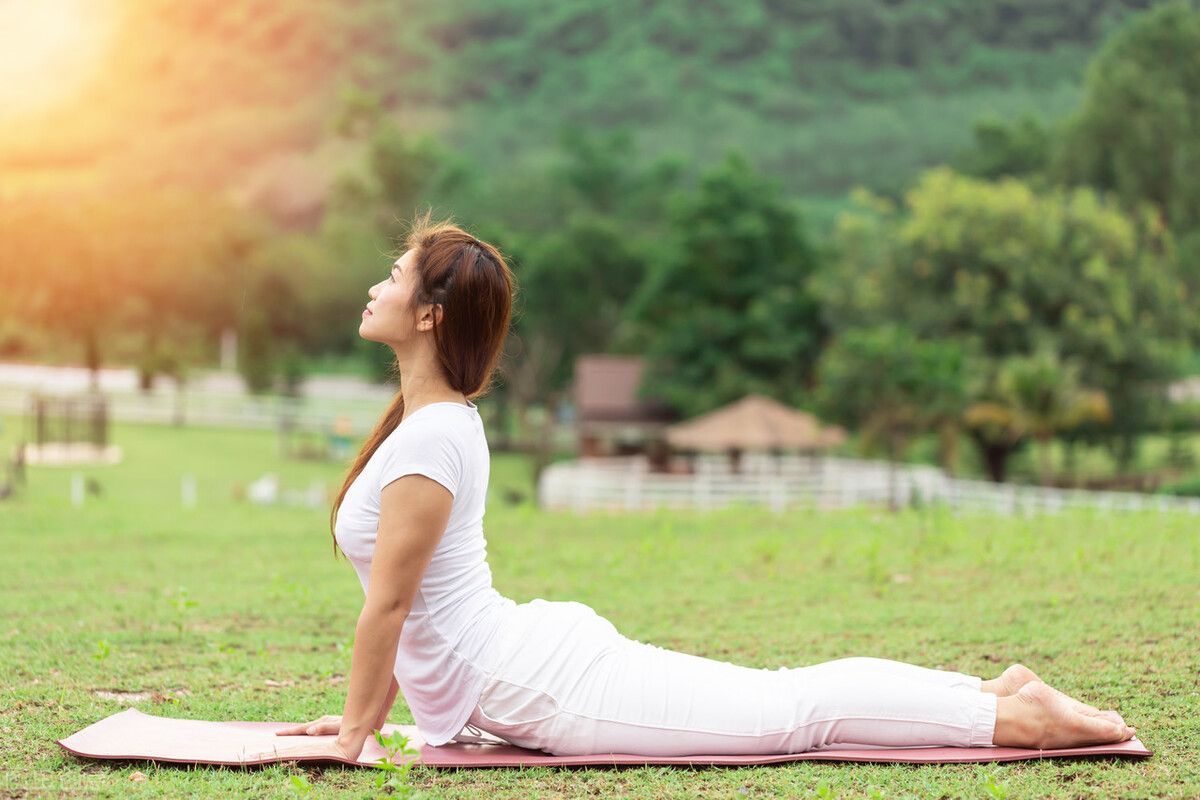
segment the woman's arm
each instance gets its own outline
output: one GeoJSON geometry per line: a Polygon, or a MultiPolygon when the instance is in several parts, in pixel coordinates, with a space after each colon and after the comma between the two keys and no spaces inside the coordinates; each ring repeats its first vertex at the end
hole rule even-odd
{"type": "Polygon", "coordinates": [[[390,688],[373,726],[373,730],[380,730],[387,723],[387,718],[393,708],[394,702],[398,692],[399,686],[397,681],[393,675],[390,688]]]}
{"type": "Polygon", "coordinates": [[[451,491],[425,475],[411,474],[389,483],[381,492],[381,510],[367,596],[356,627],[348,689],[338,743],[351,757],[356,758],[370,735],[385,703],[390,707],[389,695],[393,700],[394,666],[400,635],[418,586],[449,520],[452,504],[451,491]]]}

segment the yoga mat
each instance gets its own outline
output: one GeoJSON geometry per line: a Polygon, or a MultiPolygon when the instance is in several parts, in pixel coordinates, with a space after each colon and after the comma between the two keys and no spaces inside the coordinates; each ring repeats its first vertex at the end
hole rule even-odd
{"type": "MultiPolygon", "coordinates": [[[[1002,747],[984,748],[931,747],[850,749],[842,748],[791,754],[751,755],[705,755],[662,757],[622,754],[556,756],[503,743],[473,744],[452,743],[438,747],[423,744],[415,726],[387,724],[382,731],[387,735],[397,730],[410,738],[410,746],[420,749],[419,762],[425,766],[450,768],[583,765],[753,765],[805,760],[854,761],[929,764],[1004,761],[1058,757],[1104,756],[1147,757],[1152,753],[1136,738],[1119,744],[1055,750],[1038,750],[1002,747]]],[[[261,753],[296,744],[330,740],[336,737],[274,736],[274,731],[296,723],[185,720],[152,716],[133,708],[111,715],[57,742],[76,756],[101,759],[146,760],[193,764],[250,765],[284,761],[325,761],[369,766],[387,754],[373,739],[369,739],[357,762],[329,757],[280,757],[248,758],[248,754],[261,753]]]]}

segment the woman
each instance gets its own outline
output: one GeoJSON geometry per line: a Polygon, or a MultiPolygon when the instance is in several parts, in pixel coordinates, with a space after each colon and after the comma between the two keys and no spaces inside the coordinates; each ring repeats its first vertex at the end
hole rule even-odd
{"type": "Polygon", "coordinates": [[[1054,748],[1122,741],[1134,734],[1117,713],[1087,706],[1045,685],[1027,668],[1015,664],[991,680],[874,658],[849,658],[806,667],[757,669],[676,652],[626,638],[583,603],[541,600],[518,604],[493,589],[482,526],[489,471],[489,449],[474,398],[484,393],[503,349],[515,286],[512,274],[498,250],[450,223],[430,223],[428,213],[417,222],[388,277],[369,289],[359,335],[394,349],[401,378],[401,390],[356,459],[332,512],[333,537],[360,577],[366,598],[356,629],[345,712],[279,731],[280,735],[337,735],[335,740],[279,749],[280,755],[328,755],[355,759],[374,730],[382,726],[401,688],[426,744],[475,740],[463,727],[481,729],[518,745],[562,755],[615,752],[652,755],[788,753],[835,746],[1008,746],[1054,748]]]}

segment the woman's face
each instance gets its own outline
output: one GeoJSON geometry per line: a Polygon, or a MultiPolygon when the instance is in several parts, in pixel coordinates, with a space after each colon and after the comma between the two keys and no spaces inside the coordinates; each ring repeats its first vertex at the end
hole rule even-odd
{"type": "MultiPolygon", "coordinates": [[[[417,290],[417,274],[414,266],[415,250],[407,250],[392,266],[389,275],[367,291],[370,299],[363,312],[359,333],[364,339],[391,345],[398,345],[413,337],[415,332],[429,329],[431,325],[428,315],[419,321],[414,321],[414,314],[410,303],[417,290]]],[[[426,305],[416,311],[428,312],[430,307],[426,305]]]]}

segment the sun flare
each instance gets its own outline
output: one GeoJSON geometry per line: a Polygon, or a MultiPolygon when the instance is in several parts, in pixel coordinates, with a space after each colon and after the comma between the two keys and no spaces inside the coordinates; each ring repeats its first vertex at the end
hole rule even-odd
{"type": "Polygon", "coordinates": [[[0,0],[0,120],[9,120],[38,112],[69,101],[98,67],[111,27],[112,4],[103,0],[0,0]]]}

